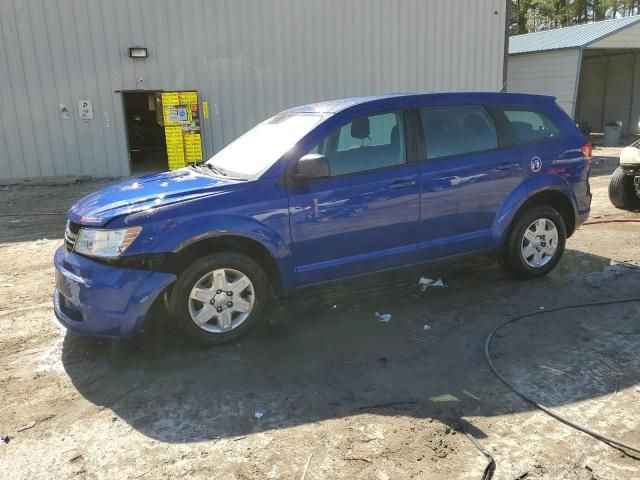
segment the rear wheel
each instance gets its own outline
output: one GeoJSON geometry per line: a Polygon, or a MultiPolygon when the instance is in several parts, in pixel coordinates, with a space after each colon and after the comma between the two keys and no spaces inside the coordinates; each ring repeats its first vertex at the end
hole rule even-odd
{"type": "Polygon", "coordinates": [[[244,334],[256,324],[269,298],[268,278],[262,268],[251,258],[232,252],[222,252],[198,259],[183,272],[178,279],[172,293],[171,308],[177,319],[188,334],[200,341],[209,344],[221,344],[233,341],[244,334]]]}
{"type": "Polygon", "coordinates": [[[503,250],[502,264],[515,275],[521,278],[534,278],[546,275],[557,265],[564,250],[566,239],[566,229],[564,220],[557,210],[548,206],[536,206],[526,211],[519,216],[512,229],[503,250]]]}
{"type": "Polygon", "coordinates": [[[608,190],[610,200],[613,205],[618,208],[628,210],[632,210],[640,208],[640,199],[636,194],[633,175],[627,175],[622,167],[617,167],[611,177],[608,190]]]}

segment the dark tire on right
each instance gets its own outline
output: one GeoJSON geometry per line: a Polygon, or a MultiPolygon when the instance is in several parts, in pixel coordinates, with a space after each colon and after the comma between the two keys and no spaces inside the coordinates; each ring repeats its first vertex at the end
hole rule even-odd
{"type": "Polygon", "coordinates": [[[627,210],[634,210],[640,208],[640,199],[636,194],[634,184],[634,177],[631,175],[626,175],[624,170],[620,167],[617,167],[611,177],[608,190],[610,201],[616,208],[627,210]]]}

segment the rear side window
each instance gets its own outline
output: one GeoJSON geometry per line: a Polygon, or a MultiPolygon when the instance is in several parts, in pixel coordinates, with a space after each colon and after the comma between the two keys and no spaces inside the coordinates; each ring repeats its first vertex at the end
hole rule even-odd
{"type": "Polygon", "coordinates": [[[428,159],[435,159],[452,156],[498,149],[498,137],[496,127],[492,118],[482,106],[448,106],[446,107],[432,107],[420,109],[428,159]]]}
{"type": "Polygon", "coordinates": [[[560,130],[543,114],[538,112],[526,110],[504,110],[504,114],[511,125],[514,131],[516,137],[517,143],[530,143],[554,138],[560,136],[560,130]]]}

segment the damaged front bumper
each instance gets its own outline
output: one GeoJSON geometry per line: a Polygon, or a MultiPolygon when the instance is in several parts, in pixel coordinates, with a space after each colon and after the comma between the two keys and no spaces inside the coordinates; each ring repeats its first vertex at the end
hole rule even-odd
{"type": "Polygon", "coordinates": [[[63,245],[55,253],[56,284],[53,301],[55,314],[60,323],[70,331],[79,334],[110,338],[129,339],[139,332],[150,307],[156,299],[177,277],[170,273],[116,267],[99,263],[81,255],[68,253],[63,245]]]}

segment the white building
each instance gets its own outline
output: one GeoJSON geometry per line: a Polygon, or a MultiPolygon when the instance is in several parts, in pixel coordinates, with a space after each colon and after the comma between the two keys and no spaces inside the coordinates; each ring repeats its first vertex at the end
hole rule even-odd
{"type": "Polygon", "coordinates": [[[511,92],[537,93],[555,96],[558,102],[576,121],[588,123],[594,132],[602,132],[604,123],[623,121],[623,134],[639,133],[638,122],[640,115],[640,16],[635,16],[511,37],[509,43],[508,77],[507,90],[511,92]]]}
{"type": "MultiPolygon", "coordinates": [[[[173,166],[200,156],[209,157],[256,123],[288,107],[330,98],[413,91],[500,90],[504,84],[506,0],[106,0],[0,0],[0,180],[85,175],[96,177],[125,176],[138,171],[167,169],[167,156],[173,166]],[[188,125],[194,119],[199,120],[188,135],[165,127],[188,125]],[[130,58],[130,47],[146,47],[147,58],[130,58]]],[[[131,53],[144,55],[144,50],[131,53]]]]}

